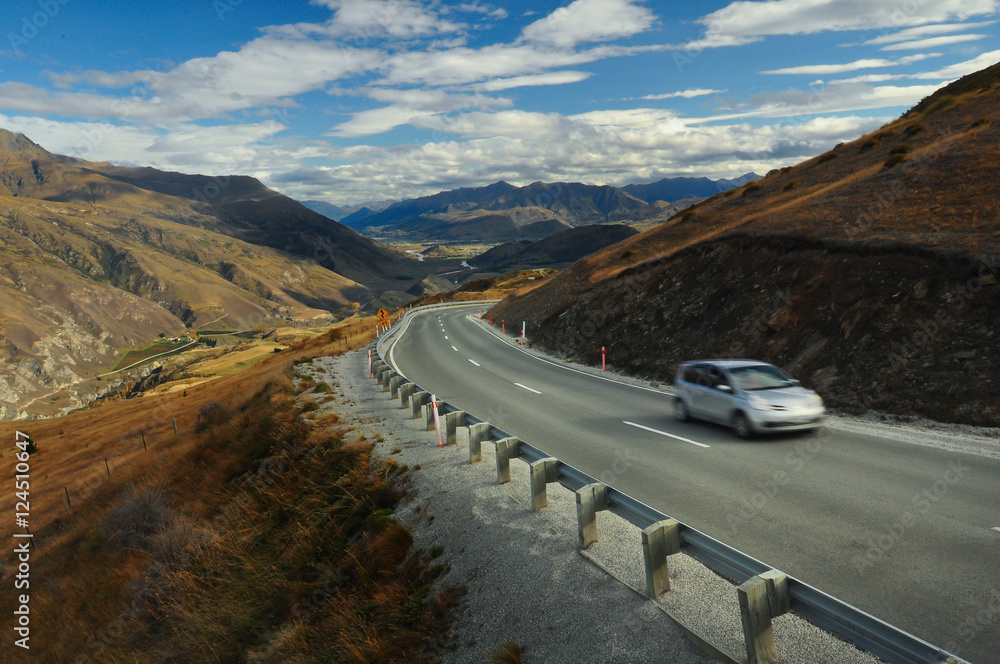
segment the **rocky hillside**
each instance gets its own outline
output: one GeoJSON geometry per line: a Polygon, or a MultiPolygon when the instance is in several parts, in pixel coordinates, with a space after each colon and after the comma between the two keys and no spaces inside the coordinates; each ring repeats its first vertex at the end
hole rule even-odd
{"type": "MultiPolygon", "coordinates": [[[[227,328],[247,330],[275,324],[322,323],[349,312],[372,295],[368,287],[312,262],[237,236],[252,238],[267,224],[254,222],[263,212],[239,216],[230,208],[252,199],[278,196],[250,178],[235,179],[213,206],[193,199],[192,186],[208,179],[182,180],[178,174],[139,173],[51,154],[22,135],[0,130],[0,417],[18,417],[23,407],[70,385],[86,383],[68,409],[101,390],[94,377],[115,365],[127,348],[144,346],[161,336],[174,337],[221,320],[227,328]]],[[[344,236],[358,239],[352,249],[378,246],[341,226],[344,236]]]]}
{"type": "Polygon", "coordinates": [[[510,320],[527,320],[534,342],[584,361],[598,362],[601,345],[608,346],[609,363],[640,374],[670,381],[678,361],[705,356],[750,356],[781,364],[821,392],[833,406],[856,411],[875,409],[972,423],[1000,425],[1000,405],[995,396],[1000,375],[1000,291],[996,283],[1000,254],[1000,104],[1000,64],[948,85],[877,132],[693,206],[661,226],[592,255],[528,294],[510,296],[495,312],[510,320]]]}

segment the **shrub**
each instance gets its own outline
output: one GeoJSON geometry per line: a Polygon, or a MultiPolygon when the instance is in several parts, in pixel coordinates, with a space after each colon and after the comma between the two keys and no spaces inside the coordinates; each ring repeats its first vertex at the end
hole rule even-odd
{"type": "Polygon", "coordinates": [[[818,163],[825,163],[834,159],[837,158],[837,154],[831,151],[824,154],[819,158],[818,163]]]}
{"type": "Polygon", "coordinates": [[[913,149],[907,144],[900,144],[892,149],[889,154],[892,155],[904,155],[909,153],[913,149]]]}
{"type": "Polygon", "coordinates": [[[196,424],[195,431],[200,433],[213,426],[227,422],[232,416],[231,411],[223,405],[215,401],[210,401],[199,408],[196,424]]]}
{"type": "Polygon", "coordinates": [[[883,168],[890,169],[906,160],[905,154],[895,154],[891,156],[883,163],[883,168]]]}
{"type": "Polygon", "coordinates": [[[925,129],[922,125],[918,124],[913,124],[906,128],[904,132],[907,136],[913,136],[924,131],[925,129]]]}
{"type": "Polygon", "coordinates": [[[791,181],[786,184],[783,189],[784,192],[790,191],[796,188],[797,184],[795,181],[791,181]]]}
{"type": "Polygon", "coordinates": [[[328,393],[332,391],[330,385],[325,382],[321,382],[314,388],[314,393],[328,393]]]}
{"type": "Polygon", "coordinates": [[[100,531],[107,534],[107,541],[127,550],[148,551],[152,539],[166,528],[171,521],[172,513],[168,498],[159,487],[153,487],[141,491],[131,482],[126,488],[121,498],[100,523],[100,531]]]}
{"type": "Polygon", "coordinates": [[[521,646],[514,642],[508,642],[499,649],[493,652],[490,660],[491,664],[521,664],[523,660],[523,654],[521,646]]]}
{"type": "Polygon", "coordinates": [[[762,190],[762,187],[755,183],[748,186],[744,191],[742,195],[745,196],[756,193],[762,190]]]}
{"type": "Polygon", "coordinates": [[[879,140],[874,137],[869,139],[863,143],[859,150],[862,153],[875,147],[879,144],[879,140]]]}

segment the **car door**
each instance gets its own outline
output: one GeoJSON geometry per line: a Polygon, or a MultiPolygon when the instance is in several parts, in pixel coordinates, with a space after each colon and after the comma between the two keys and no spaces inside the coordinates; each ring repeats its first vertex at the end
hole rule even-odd
{"type": "Polygon", "coordinates": [[[692,415],[696,417],[707,417],[711,388],[711,381],[707,373],[708,367],[704,365],[695,365],[688,368],[686,386],[687,398],[686,402],[692,415]]]}
{"type": "Polygon", "coordinates": [[[702,405],[704,409],[703,417],[724,424],[728,424],[733,407],[734,394],[732,385],[728,378],[720,368],[711,365],[705,369],[705,376],[709,385],[702,397],[702,405]]]}

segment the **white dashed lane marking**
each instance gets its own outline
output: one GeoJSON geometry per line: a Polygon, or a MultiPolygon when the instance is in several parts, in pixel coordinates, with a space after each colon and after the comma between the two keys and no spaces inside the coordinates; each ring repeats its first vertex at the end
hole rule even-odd
{"type": "Polygon", "coordinates": [[[669,433],[648,427],[628,421],[624,421],[623,423],[630,426],[651,432],[663,436],[668,437],[695,445],[704,448],[709,448],[709,445],[705,444],[682,437],[669,433]]]}
{"type": "Polygon", "coordinates": [[[521,387],[521,388],[534,393],[537,394],[542,394],[541,392],[537,390],[519,383],[515,383],[516,386],[521,387]]]}
{"type": "Polygon", "coordinates": [[[452,347],[455,352],[459,352],[458,351],[457,347],[456,347],[452,345],[451,347],[452,347]]]}
{"type": "Polygon", "coordinates": [[[471,359],[467,360],[472,364],[477,367],[480,367],[481,365],[475,361],[471,359]]]}

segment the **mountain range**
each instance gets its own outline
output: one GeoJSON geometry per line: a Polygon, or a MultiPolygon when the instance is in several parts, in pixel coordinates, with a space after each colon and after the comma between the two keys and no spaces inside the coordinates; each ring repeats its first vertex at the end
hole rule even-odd
{"type": "Polygon", "coordinates": [[[537,240],[577,226],[608,223],[640,223],[666,219],[676,209],[668,204],[683,200],[690,204],[760,177],[751,173],[736,179],[712,181],[706,178],[666,178],[654,183],[621,187],[560,182],[550,183],[537,182],[521,187],[502,181],[483,187],[457,189],[394,203],[379,212],[365,206],[340,219],[343,224],[370,235],[420,241],[462,241],[505,242],[517,240],[537,240]]]}

